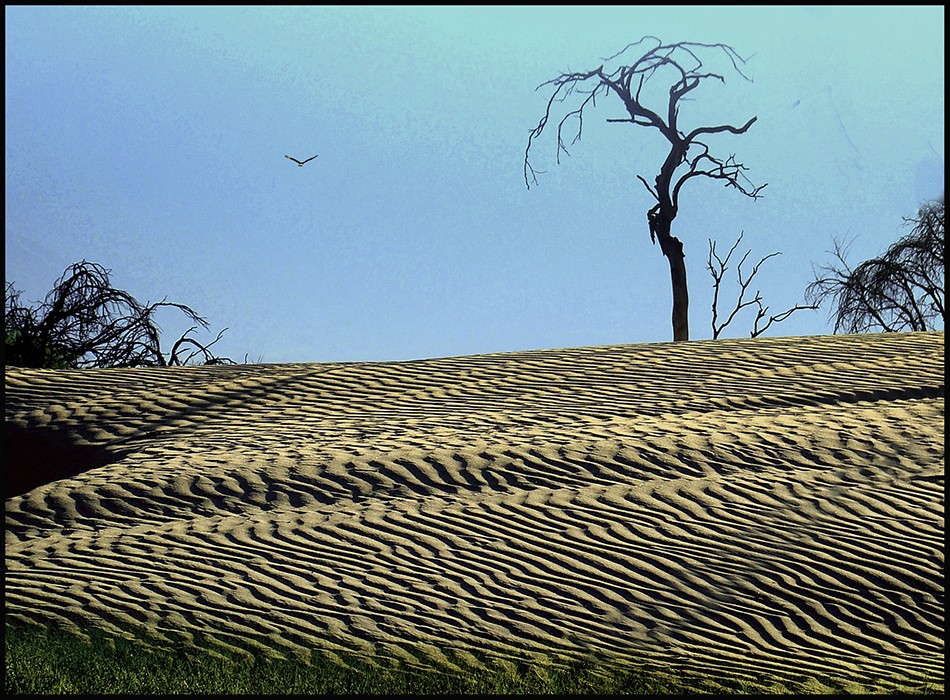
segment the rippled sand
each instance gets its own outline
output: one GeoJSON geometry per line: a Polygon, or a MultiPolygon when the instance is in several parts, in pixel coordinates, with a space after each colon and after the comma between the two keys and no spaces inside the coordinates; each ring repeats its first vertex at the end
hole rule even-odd
{"type": "Polygon", "coordinates": [[[6,485],[5,605],[9,618],[115,629],[136,626],[159,641],[209,635],[215,645],[241,640],[297,656],[314,646],[404,657],[422,663],[466,660],[468,649],[500,656],[608,654],[626,660],[676,663],[703,674],[794,681],[831,678],[877,690],[944,680],[944,333],[934,332],[705,341],[560,349],[402,362],[325,363],[64,371],[7,368],[5,375],[6,485]]]}

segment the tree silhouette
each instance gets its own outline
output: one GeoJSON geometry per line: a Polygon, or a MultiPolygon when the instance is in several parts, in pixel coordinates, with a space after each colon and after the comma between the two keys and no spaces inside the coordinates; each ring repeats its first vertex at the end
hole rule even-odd
{"type": "Polygon", "coordinates": [[[47,368],[88,368],[185,365],[200,356],[206,364],[235,364],[228,358],[215,357],[208,348],[222,337],[224,330],[210,343],[203,345],[189,335],[198,328],[194,325],[177,340],[166,358],[160,347],[160,329],[154,319],[154,312],[160,307],[172,307],[180,310],[190,319],[205,329],[209,327],[207,321],[185,305],[164,301],[143,306],[126,292],[112,287],[108,271],[98,264],[83,260],[68,267],[39,307],[23,306],[19,301],[21,294],[9,281],[6,285],[4,329],[6,365],[47,368]]]}
{"type": "Polygon", "coordinates": [[[720,258],[715,249],[716,242],[710,239],[707,267],[713,279],[712,317],[711,322],[713,339],[717,339],[723,330],[735,319],[737,314],[744,309],[753,305],[757,307],[750,336],[754,338],[762,334],[774,323],[780,323],[797,311],[807,309],[818,309],[818,304],[796,305],[778,314],[768,315],[769,307],[763,304],[761,293],[758,289],[752,299],[746,299],[745,294],[763,264],[770,259],[782,254],[778,250],[765,256],[756,263],[747,277],[744,277],[742,267],[752,250],[745,253],[736,265],[737,277],[739,289],[735,306],[723,322],[717,324],[719,317],[719,305],[722,283],[731,258],[745,233],[741,233],[724,258],[720,258]],[[764,326],[758,325],[765,319],[764,326]]]}
{"type": "Polygon", "coordinates": [[[864,333],[877,329],[886,332],[935,330],[945,319],[944,302],[945,268],[944,203],[942,199],[924,205],[915,217],[905,217],[904,222],[914,225],[911,232],[890,246],[882,256],[865,261],[852,269],[846,261],[848,247],[835,239],[833,252],[839,264],[826,265],[815,272],[815,279],[806,289],[806,298],[820,303],[830,298],[833,302],[834,333],[864,333]]]}
{"type": "Polygon", "coordinates": [[[543,117],[529,135],[524,160],[524,175],[527,188],[537,181],[537,172],[529,161],[531,147],[547,126],[554,107],[572,100],[581,102],[575,109],[567,111],[557,124],[556,161],[560,163],[560,152],[570,155],[564,142],[564,125],[573,118],[577,125],[572,145],[582,138],[584,108],[596,106],[596,98],[601,95],[617,95],[630,118],[605,120],[656,128],[669,144],[669,151],[659,170],[652,187],[641,174],[636,175],[657,202],[646,214],[652,242],[659,245],[669,264],[672,284],[672,323],[674,340],[688,340],[688,287],[683,243],[671,233],[672,223],[678,214],[680,192],[685,183],[697,176],[715,179],[755,200],[765,185],[752,186],[743,173],[747,168],[732,155],[724,159],[711,153],[706,137],[720,133],[744,134],[758,118],[753,117],[740,127],[728,125],[701,126],[685,131],[679,124],[680,102],[704,81],[711,79],[726,82],[722,75],[704,70],[699,53],[722,52],[739,75],[748,80],[739,65],[746,62],[730,45],[683,42],[667,44],[650,35],[630,44],[613,56],[601,60],[606,63],[649,40],[654,46],[629,65],[623,65],[608,73],[603,66],[589,71],[563,73],[537,87],[554,86],[543,117]],[[643,87],[660,72],[670,79],[668,102],[654,110],[647,106],[643,87]]]}

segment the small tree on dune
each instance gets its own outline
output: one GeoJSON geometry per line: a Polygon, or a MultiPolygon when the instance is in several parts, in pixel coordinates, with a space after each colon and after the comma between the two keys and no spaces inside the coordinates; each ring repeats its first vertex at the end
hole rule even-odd
{"type": "Polygon", "coordinates": [[[653,45],[633,62],[608,72],[603,65],[590,71],[564,73],[538,87],[554,86],[543,117],[529,135],[524,160],[524,175],[527,188],[537,181],[537,172],[529,161],[531,147],[545,130],[555,108],[573,100],[577,105],[557,122],[555,155],[558,163],[562,152],[569,155],[564,139],[564,127],[572,119],[577,121],[572,144],[581,139],[584,109],[595,106],[597,96],[614,95],[620,100],[628,117],[606,121],[655,128],[669,144],[669,150],[651,186],[643,176],[636,175],[656,201],[646,214],[652,243],[658,243],[669,264],[672,287],[672,324],[674,340],[689,340],[687,274],[682,242],[672,234],[672,224],[678,213],[680,192],[688,181],[700,177],[716,180],[750,198],[757,199],[765,185],[752,186],[743,173],[747,168],[732,155],[724,158],[712,154],[707,138],[720,133],[744,134],[758,118],[752,117],[742,125],[697,126],[687,130],[680,123],[680,102],[703,82],[710,80],[725,82],[723,75],[705,70],[700,55],[721,54],[738,74],[748,80],[741,67],[746,61],[730,46],[721,43],[709,44],[693,42],[664,43],[655,37],[648,36],[630,44],[610,58],[602,59],[606,63],[647,42],[653,45]],[[651,108],[643,91],[647,83],[662,74],[670,83],[667,102],[651,108]]]}
{"type": "Polygon", "coordinates": [[[223,336],[224,330],[210,343],[204,345],[190,336],[200,326],[207,329],[209,323],[186,305],[165,301],[143,305],[126,292],[112,287],[108,271],[98,264],[84,261],[69,266],[38,308],[20,304],[21,293],[10,282],[6,283],[4,328],[6,365],[42,368],[94,368],[148,366],[170,366],[190,364],[196,358],[203,359],[203,364],[234,364],[229,358],[215,357],[208,349],[223,336]],[[176,308],[197,324],[184,333],[174,344],[166,357],[160,346],[160,329],[154,318],[155,311],[163,307],[176,308]]]}
{"type": "Polygon", "coordinates": [[[886,332],[934,330],[944,323],[945,268],[944,203],[943,198],[923,205],[916,217],[905,218],[905,222],[912,225],[912,231],[889,247],[883,255],[863,262],[852,269],[846,260],[848,247],[835,239],[833,253],[838,262],[815,270],[815,280],[806,288],[806,298],[819,303],[829,299],[833,303],[831,318],[834,322],[834,332],[861,333],[877,330],[886,332]]]}
{"type": "Polygon", "coordinates": [[[758,289],[751,299],[746,297],[749,287],[765,262],[782,254],[778,250],[760,259],[746,276],[742,268],[752,250],[747,251],[736,264],[737,280],[739,288],[735,305],[724,321],[719,322],[719,306],[722,284],[732,256],[742,239],[744,232],[742,232],[723,259],[716,253],[716,242],[710,239],[707,267],[713,279],[713,291],[711,327],[713,339],[718,339],[722,331],[736,319],[737,315],[745,309],[755,306],[756,310],[750,337],[757,337],[766,331],[772,324],[784,321],[797,311],[818,308],[818,304],[795,305],[777,314],[769,315],[769,307],[764,305],[761,293],[758,289]]]}

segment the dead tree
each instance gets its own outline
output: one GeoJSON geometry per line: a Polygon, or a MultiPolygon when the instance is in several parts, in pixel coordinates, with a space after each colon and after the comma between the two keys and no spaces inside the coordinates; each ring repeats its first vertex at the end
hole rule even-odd
{"type": "Polygon", "coordinates": [[[529,135],[524,160],[524,174],[527,187],[536,182],[538,173],[529,162],[530,147],[544,131],[555,107],[572,99],[581,103],[574,109],[566,112],[557,125],[556,161],[560,163],[560,152],[570,155],[564,142],[564,126],[573,118],[577,125],[572,144],[581,139],[585,107],[594,107],[597,96],[614,94],[620,99],[629,117],[622,119],[606,119],[612,123],[625,123],[657,129],[669,144],[669,150],[652,187],[641,174],[636,175],[657,202],[646,214],[652,243],[658,243],[669,264],[672,284],[672,323],[674,340],[689,340],[687,274],[682,242],[670,232],[678,212],[680,191],[686,182],[697,177],[713,178],[753,199],[758,198],[765,185],[752,186],[743,173],[747,168],[732,155],[724,159],[712,154],[705,137],[721,133],[744,134],[758,118],[753,117],[740,127],[728,125],[699,126],[687,131],[679,125],[680,102],[705,80],[714,79],[725,83],[723,75],[704,70],[699,53],[721,52],[740,76],[749,80],[740,67],[746,61],[729,45],[688,42],[665,44],[655,37],[648,36],[630,44],[613,56],[602,60],[606,63],[648,40],[655,45],[632,63],[608,72],[603,65],[590,71],[565,73],[537,87],[554,86],[543,117],[529,135]],[[643,91],[644,85],[662,71],[671,81],[667,103],[654,109],[648,106],[643,91]]]}
{"type": "Polygon", "coordinates": [[[194,325],[177,340],[167,358],[161,350],[160,329],[153,316],[158,307],[176,308],[204,329],[209,327],[207,321],[186,305],[165,301],[143,305],[128,293],[111,286],[109,271],[98,264],[83,260],[70,266],[58,280],[41,305],[36,307],[22,305],[19,300],[21,293],[10,283],[6,283],[4,328],[5,334],[5,363],[14,366],[49,368],[89,368],[185,365],[200,355],[206,364],[235,364],[228,358],[215,357],[208,349],[222,337],[224,330],[210,343],[203,345],[189,335],[198,328],[194,325]],[[193,348],[186,358],[181,357],[186,346],[193,348]]]}
{"type": "Polygon", "coordinates": [[[724,322],[718,325],[719,311],[718,307],[722,283],[731,257],[742,239],[744,232],[741,233],[723,260],[715,251],[715,241],[709,239],[709,253],[707,261],[707,267],[713,279],[712,321],[711,322],[713,339],[718,339],[719,335],[734,319],[741,310],[753,305],[757,307],[750,336],[754,338],[762,334],[774,323],[780,323],[797,311],[807,309],[818,309],[818,304],[796,305],[776,315],[768,316],[769,307],[763,304],[760,291],[756,290],[753,299],[745,299],[746,292],[763,264],[768,260],[781,254],[781,252],[774,252],[762,258],[752,269],[748,277],[744,278],[742,267],[751,252],[751,248],[744,254],[736,267],[739,290],[735,306],[724,322]],[[760,328],[759,323],[767,317],[765,325],[760,328]]]}
{"type": "Polygon", "coordinates": [[[945,319],[945,224],[943,199],[929,203],[921,208],[916,218],[906,218],[905,222],[913,225],[912,231],[890,246],[882,256],[863,262],[853,269],[846,261],[847,246],[835,240],[833,253],[841,266],[833,264],[815,271],[815,278],[806,290],[806,297],[820,302],[830,298],[834,305],[831,316],[834,321],[834,332],[863,333],[878,329],[887,332],[935,330],[945,319]]]}

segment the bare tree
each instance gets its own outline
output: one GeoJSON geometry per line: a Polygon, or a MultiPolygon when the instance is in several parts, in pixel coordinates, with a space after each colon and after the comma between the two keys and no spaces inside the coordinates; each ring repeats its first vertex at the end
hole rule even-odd
{"type": "Polygon", "coordinates": [[[920,209],[916,218],[904,218],[905,222],[913,225],[912,231],[890,246],[882,256],[865,261],[852,269],[847,262],[848,246],[835,239],[833,253],[839,264],[832,264],[815,271],[815,279],[806,289],[806,298],[820,303],[829,298],[833,301],[834,332],[863,333],[879,329],[886,332],[934,330],[945,318],[944,303],[945,267],[944,204],[942,199],[926,204],[920,209]]]}
{"type": "Polygon", "coordinates": [[[730,324],[741,310],[753,305],[757,307],[750,336],[754,338],[762,334],[774,323],[780,323],[797,311],[807,309],[818,309],[818,304],[796,305],[776,315],[768,315],[769,307],[763,304],[760,291],[756,290],[754,297],[750,299],[745,299],[746,292],[763,264],[768,260],[781,254],[781,252],[774,252],[762,258],[752,269],[748,276],[744,279],[742,267],[751,252],[751,248],[744,254],[736,267],[739,290],[735,306],[724,322],[718,325],[719,311],[718,307],[722,283],[729,261],[742,239],[744,232],[740,232],[739,237],[724,258],[719,257],[715,250],[716,242],[709,238],[709,253],[707,261],[707,267],[713,279],[712,322],[713,339],[717,339],[722,331],[730,324]],[[767,318],[764,326],[759,326],[760,322],[767,318]]]}
{"type": "Polygon", "coordinates": [[[10,282],[6,283],[4,329],[5,333],[5,363],[14,366],[64,368],[152,366],[170,366],[187,364],[197,357],[204,358],[204,364],[234,364],[229,358],[214,357],[208,348],[222,337],[224,330],[210,344],[201,344],[189,335],[199,327],[194,325],[175,342],[167,359],[160,348],[160,328],[154,320],[154,312],[161,307],[175,308],[206,330],[209,323],[186,305],[164,301],[143,306],[127,292],[113,288],[109,279],[109,271],[98,264],[83,260],[68,267],[39,307],[24,306],[19,301],[21,294],[10,282]],[[191,353],[182,358],[187,348],[191,353]]]}
{"type": "Polygon", "coordinates": [[[696,177],[713,178],[755,200],[765,185],[752,186],[743,173],[747,168],[732,155],[726,158],[714,156],[705,140],[709,136],[720,133],[744,134],[758,118],[753,117],[740,127],[730,125],[700,126],[687,131],[679,125],[680,102],[704,81],[710,79],[726,82],[722,75],[704,70],[699,53],[719,52],[724,55],[737,73],[749,81],[739,65],[746,62],[732,47],[721,43],[711,44],[688,42],[665,44],[655,37],[648,36],[630,44],[613,56],[602,60],[606,63],[649,40],[654,46],[629,65],[607,72],[603,65],[590,71],[564,73],[538,87],[554,86],[543,117],[529,135],[524,161],[524,174],[527,187],[537,182],[537,172],[529,162],[530,147],[546,128],[555,104],[562,104],[573,98],[580,101],[576,109],[567,111],[557,124],[556,161],[560,163],[560,152],[570,155],[564,142],[564,126],[572,119],[576,120],[576,130],[571,145],[581,139],[584,108],[596,106],[596,96],[614,94],[620,99],[630,118],[606,120],[658,129],[671,147],[652,186],[640,175],[636,175],[657,202],[646,214],[652,242],[659,245],[670,266],[672,289],[672,323],[674,340],[688,340],[688,287],[683,243],[671,233],[672,223],[678,213],[680,191],[685,183],[696,177]],[[668,102],[654,110],[647,106],[643,90],[645,84],[661,71],[671,79],[668,102]]]}

